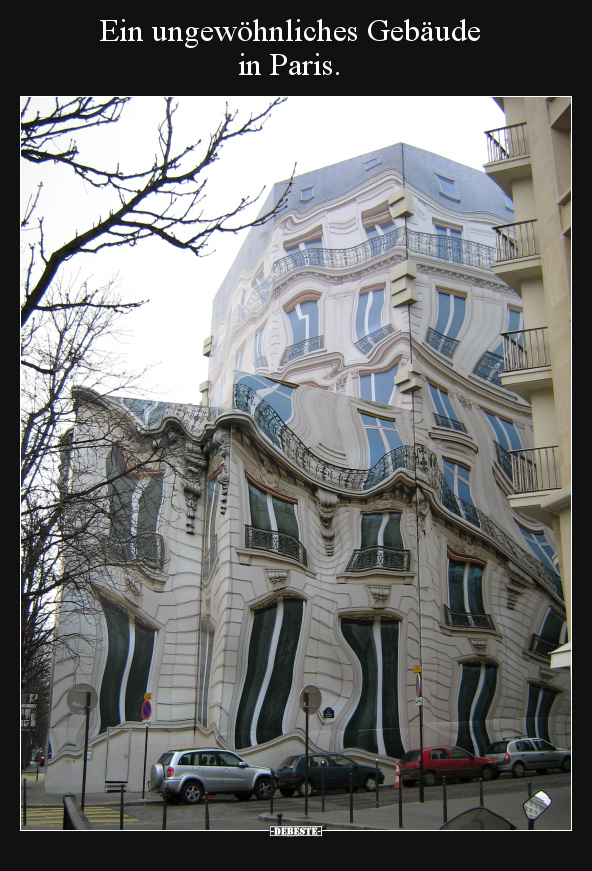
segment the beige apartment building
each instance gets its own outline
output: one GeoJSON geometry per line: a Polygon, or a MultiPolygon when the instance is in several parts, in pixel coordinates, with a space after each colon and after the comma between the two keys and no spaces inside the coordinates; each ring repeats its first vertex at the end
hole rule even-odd
{"type": "Polygon", "coordinates": [[[508,496],[511,507],[553,528],[566,602],[569,641],[551,654],[551,668],[571,666],[571,331],[571,97],[494,97],[505,114],[507,127],[486,132],[489,157],[484,169],[514,203],[514,222],[496,227],[496,261],[491,270],[522,297],[524,327],[504,335],[502,384],[531,403],[535,448],[512,452],[514,494],[508,496]]]}

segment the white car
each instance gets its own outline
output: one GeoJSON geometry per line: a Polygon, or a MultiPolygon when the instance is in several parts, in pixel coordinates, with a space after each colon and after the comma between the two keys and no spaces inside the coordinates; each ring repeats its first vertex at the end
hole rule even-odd
{"type": "Polygon", "coordinates": [[[151,768],[150,779],[150,787],[153,792],[167,792],[167,799],[174,803],[180,800],[189,804],[194,804],[200,801],[204,794],[232,793],[240,800],[248,800],[254,794],[258,800],[270,797],[271,787],[271,769],[251,765],[232,752],[215,749],[190,749],[166,751],[151,768]]]}

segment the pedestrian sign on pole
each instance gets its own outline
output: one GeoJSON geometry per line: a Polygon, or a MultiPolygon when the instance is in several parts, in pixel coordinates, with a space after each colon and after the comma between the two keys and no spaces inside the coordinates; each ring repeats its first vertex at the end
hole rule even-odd
{"type": "Polygon", "coordinates": [[[142,719],[146,721],[150,718],[152,711],[152,706],[150,700],[146,699],[143,703],[142,708],[142,719]]]}

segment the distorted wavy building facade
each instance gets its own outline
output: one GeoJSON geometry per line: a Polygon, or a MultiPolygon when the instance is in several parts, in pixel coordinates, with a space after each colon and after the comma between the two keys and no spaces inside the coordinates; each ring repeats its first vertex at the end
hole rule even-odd
{"type": "MultiPolygon", "coordinates": [[[[96,428],[115,415],[112,433],[128,432],[141,468],[108,484],[115,516],[102,539],[111,584],[102,582],[97,619],[70,613],[69,628],[83,638],[75,665],[70,654],[59,654],[55,662],[48,789],[57,791],[79,768],[85,732],[64,701],[70,686],[83,680],[96,688],[99,702],[91,718],[90,783],[120,778],[141,785],[144,732],[140,711],[145,692],[152,695],[151,759],[168,747],[219,745],[274,766],[303,745],[304,721],[298,698],[304,685],[317,685],[324,701],[309,725],[312,746],[380,761],[386,768],[420,741],[415,667],[422,665],[424,744],[453,743],[482,754],[490,742],[510,733],[527,734],[570,746],[569,674],[550,669],[550,651],[566,641],[566,615],[553,531],[510,505],[515,457],[534,445],[530,404],[503,384],[503,333],[523,330],[522,300],[495,272],[495,226],[512,221],[513,203],[487,175],[428,152],[399,144],[297,177],[284,208],[275,218],[251,230],[214,301],[211,337],[204,343],[210,366],[201,407],[79,395],[79,427],[96,428]]],[[[112,479],[128,455],[115,438],[92,459],[96,473],[112,479]]],[[[264,208],[271,207],[286,185],[277,184],[264,208]]]]}

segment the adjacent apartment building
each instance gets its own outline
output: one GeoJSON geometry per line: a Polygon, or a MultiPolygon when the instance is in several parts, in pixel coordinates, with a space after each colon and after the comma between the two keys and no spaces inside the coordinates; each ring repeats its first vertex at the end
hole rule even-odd
{"type": "MultiPolygon", "coordinates": [[[[310,747],[379,762],[388,771],[405,751],[418,747],[421,698],[425,746],[446,742],[482,754],[493,739],[525,733],[570,746],[570,674],[551,668],[551,652],[566,642],[566,611],[556,525],[524,508],[516,471],[529,470],[537,443],[537,418],[503,366],[504,354],[527,347],[526,300],[500,271],[499,240],[522,217],[511,197],[484,173],[401,143],[297,177],[283,211],[249,233],[214,301],[211,335],[204,344],[210,368],[200,406],[105,398],[79,390],[77,425],[64,451],[64,485],[75,491],[82,481],[103,480],[105,505],[93,534],[95,608],[63,608],[58,630],[74,641],[55,650],[47,791],[73,787],[81,772],[85,724],[67,708],[67,691],[78,682],[95,687],[98,703],[91,715],[87,788],[102,789],[106,781],[121,780],[141,789],[145,732],[141,711],[144,695],[150,695],[149,762],[169,748],[219,746],[273,767],[303,747],[305,723],[298,696],[306,684],[320,688],[323,704],[310,721],[310,747]]],[[[286,188],[280,183],[270,193],[266,211],[286,188]]]]}

